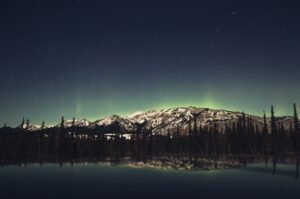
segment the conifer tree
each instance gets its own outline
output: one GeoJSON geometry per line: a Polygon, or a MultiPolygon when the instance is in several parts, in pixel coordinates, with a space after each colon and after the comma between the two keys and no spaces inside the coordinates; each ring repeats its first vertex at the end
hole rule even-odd
{"type": "Polygon", "coordinates": [[[64,116],[62,116],[61,119],[61,124],[60,125],[61,129],[64,129],[64,116]]]}
{"type": "Polygon", "coordinates": [[[294,128],[293,145],[294,151],[298,151],[299,149],[299,141],[300,141],[299,139],[300,135],[299,137],[298,117],[296,105],[296,104],[295,102],[293,106],[294,108],[294,128]]]}
{"type": "Polygon", "coordinates": [[[297,112],[296,103],[294,103],[293,107],[294,105],[294,127],[296,131],[298,128],[298,116],[297,112]]]}
{"type": "Polygon", "coordinates": [[[198,136],[198,129],[197,124],[197,120],[195,120],[193,126],[193,136],[196,136],[194,137],[198,136]]]}
{"type": "Polygon", "coordinates": [[[73,129],[75,126],[75,117],[73,117],[72,124],[73,129]]]}
{"type": "Polygon", "coordinates": [[[41,129],[44,130],[45,126],[45,122],[43,121],[42,120],[41,129]]]}
{"type": "Polygon", "coordinates": [[[192,141],[192,128],[191,121],[189,121],[188,128],[188,135],[187,142],[187,146],[188,152],[187,150],[189,157],[191,153],[191,151],[192,145],[191,147],[192,143],[191,145],[192,141]]]}
{"type": "Polygon", "coordinates": [[[263,130],[262,135],[263,133],[262,137],[263,137],[262,143],[263,141],[262,146],[263,144],[263,151],[265,155],[267,153],[267,149],[268,143],[267,145],[268,141],[268,126],[265,112],[264,110],[263,114],[264,112],[263,119],[263,130]]]}
{"type": "Polygon", "coordinates": [[[29,119],[27,119],[26,124],[26,130],[28,130],[29,126],[29,119]]]}
{"type": "Polygon", "coordinates": [[[279,151],[282,152],[284,152],[286,147],[286,143],[285,130],[283,123],[280,123],[279,126],[278,142],[279,151]]]}
{"type": "Polygon", "coordinates": [[[275,153],[277,152],[277,143],[278,145],[277,140],[278,138],[277,133],[277,129],[274,113],[274,108],[272,104],[271,107],[271,127],[272,143],[272,152],[275,153]]]}

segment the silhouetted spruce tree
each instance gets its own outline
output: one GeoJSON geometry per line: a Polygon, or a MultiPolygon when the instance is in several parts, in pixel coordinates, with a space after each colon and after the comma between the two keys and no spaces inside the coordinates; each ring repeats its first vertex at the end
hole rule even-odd
{"type": "Polygon", "coordinates": [[[269,135],[268,130],[268,126],[266,116],[265,111],[262,113],[264,113],[263,118],[263,122],[262,137],[262,141],[263,153],[266,154],[268,153],[268,133],[269,135]]]}
{"type": "Polygon", "coordinates": [[[75,121],[76,123],[75,117],[73,117],[71,126],[70,130],[71,130],[66,137],[67,137],[66,144],[66,149],[68,152],[68,154],[72,154],[73,157],[76,153],[75,154],[76,145],[74,141],[74,136],[76,135],[75,131],[76,131],[75,121]]]}
{"type": "Polygon", "coordinates": [[[207,150],[208,154],[212,154],[213,153],[214,143],[214,137],[213,137],[214,135],[212,125],[210,124],[211,125],[207,127],[207,133],[208,141],[207,150]]]}
{"type": "Polygon", "coordinates": [[[193,148],[192,149],[193,153],[198,152],[197,142],[198,140],[198,132],[197,121],[195,118],[193,125],[193,132],[192,141],[191,143],[193,148]]]}
{"type": "Polygon", "coordinates": [[[209,146],[210,138],[208,128],[209,127],[205,126],[202,128],[202,134],[204,146],[203,144],[203,153],[206,155],[210,154],[209,153],[209,146]]]}
{"type": "Polygon", "coordinates": [[[205,152],[205,132],[204,127],[200,124],[199,123],[198,132],[198,136],[197,140],[199,141],[197,141],[199,152],[199,153],[203,155],[205,152]]]}
{"type": "Polygon", "coordinates": [[[171,142],[172,142],[171,136],[170,129],[167,130],[166,145],[166,150],[168,154],[173,153],[172,148],[171,142]]]}
{"type": "Polygon", "coordinates": [[[30,122],[29,123],[29,119],[27,119],[26,124],[26,128],[24,129],[28,130],[30,122]]]}
{"type": "Polygon", "coordinates": [[[256,153],[259,154],[263,153],[262,152],[262,138],[261,133],[257,124],[255,124],[255,146],[254,148],[256,149],[256,153]]]}
{"type": "Polygon", "coordinates": [[[41,128],[41,130],[44,130],[45,128],[45,123],[46,122],[42,121],[41,128]]]}
{"type": "Polygon", "coordinates": [[[59,159],[61,159],[62,151],[63,147],[64,135],[64,118],[63,116],[61,117],[60,130],[57,131],[55,138],[55,152],[59,159]]]}
{"type": "Polygon", "coordinates": [[[60,125],[61,129],[64,129],[64,116],[61,117],[61,121],[60,125]]]}
{"type": "Polygon", "coordinates": [[[277,141],[278,141],[277,130],[276,122],[274,114],[274,108],[272,104],[271,106],[271,127],[272,143],[272,152],[274,155],[277,151],[278,144],[277,141]]]}
{"type": "Polygon", "coordinates": [[[230,125],[226,123],[225,126],[225,137],[226,135],[225,139],[226,138],[224,142],[225,146],[223,153],[224,151],[226,154],[230,154],[231,153],[232,139],[232,131],[231,133],[232,129],[228,126],[230,125]]]}
{"type": "Polygon", "coordinates": [[[72,127],[74,131],[76,119],[74,118],[76,117],[73,117],[72,122],[72,127]]]}
{"type": "Polygon", "coordinates": [[[231,141],[232,139],[231,143],[232,143],[231,149],[230,151],[235,154],[237,154],[239,149],[238,142],[238,135],[237,131],[236,122],[233,122],[232,125],[232,134],[231,141]]]}
{"type": "Polygon", "coordinates": [[[187,146],[187,153],[189,156],[190,158],[191,151],[192,145],[191,147],[192,143],[191,145],[192,139],[192,128],[191,121],[189,121],[188,126],[188,131],[187,146]]]}
{"type": "Polygon", "coordinates": [[[219,142],[218,136],[219,136],[218,128],[216,123],[213,124],[212,133],[212,152],[215,156],[218,152],[219,142]]]}
{"type": "Polygon", "coordinates": [[[21,123],[21,124],[17,130],[16,144],[13,150],[14,155],[13,155],[16,160],[20,162],[24,159],[25,144],[24,139],[25,141],[24,136],[24,132],[23,134],[24,128],[23,130],[25,123],[25,119],[23,116],[21,123]]]}
{"type": "Polygon", "coordinates": [[[245,148],[246,146],[245,153],[249,154],[250,153],[251,153],[252,136],[252,132],[251,125],[250,117],[248,115],[247,117],[246,123],[245,134],[245,148]]]}
{"type": "Polygon", "coordinates": [[[241,133],[242,147],[242,153],[247,153],[248,146],[247,141],[248,143],[247,133],[246,127],[247,128],[246,122],[246,118],[244,110],[242,113],[242,125],[241,123],[242,127],[241,133]]]}
{"type": "Polygon", "coordinates": [[[294,125],[293,146],[294,151],[299,151],[299,143],[300,139],[299,132],[298,121],[299,123],[298,118],[298,116],[297,111],[296,104],[295,102],[293,106],[294,108],[294,125]]]}
{"type": "Polygon", "coordinates": [[[248,138],[249,142],[248,140],[249,151],[247,152],[254,154],[257,152],[257,148],[256,146],[257,142],[255,132],[255,127],[252,121],[252,120],[251,116],[248,116],[248,123],[247,121],[248,125],[248,138]]]}
{"type": "Polygon", "coordinates": [[[180,150],[180,139],[179,141],[180,137],[179,126],[177,123],[175,132],[173,136],[173,147],[176,154],[178,154],[180,150]]]}
{"type": "Polygon", "coordinates": [[[42,121],[40,131],[36,134],[38,135],[37,139],[38,137],[37,142],[37,154],[40,160],[43,161],[43,155],[44,155],[42,151],[42,146],[43,136],[45,127],[45,123],[46,122],[42,121]]]}
{"type": "Polygon", "coordinates": [[[71,132],[70,137],[74,138],[73,137],[73,135],[77,134],[75,133],[76,129],[75,122],[76,124],[76,120],[74,116],[72,120],[71,132]]]}
{"type": "Polygon", "coordinates": [[[286,144],[285,129],[283,123],[280,123],[279,126],[278,141],[278,148],[279,152],[286,152],[286,144]]]}
{"type": "Polygon", "coordinates": [[[289,151],[295,151],[295,138],[293,126],[293,122],[290,122],[289,127],[289,151]]]}
{"type": "Polygon", "coordinates": [[[246,128],[245,121],[245,115],[243,111],[242,116],[243,117],[239,117],[237,123],[237,143],[238,149],[237,153],[239,154],[243,154],[245,151],[245,126],[246,128]]]}
{"type": "MultiPolygon", "coordinates": [[[[149,135],[148,144],[147,149],[150,159],[152,159],[153,153],[153,136],[151,132],[146,133],[149,135]]],[[[124,141],[126,144],[126,139],[124,141]]]]}

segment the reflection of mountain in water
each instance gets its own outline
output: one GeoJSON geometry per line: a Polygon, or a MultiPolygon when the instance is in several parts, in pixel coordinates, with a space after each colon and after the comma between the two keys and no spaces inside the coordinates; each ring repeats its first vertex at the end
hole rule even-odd
{"type": "MultiPolygon", "coordinates": [[[[186,157],[188,156],[178,157],[166,156],[164,157],[152,157],[148,159],[141,160],[135,159],[130,158],[132,157],[124,157],[120,159],[111,158],[107,158],[99,160],[87,160],[89,159],[81,160],[68,160],[62,161],[56,160],[52,161],[52,163],[57,163],[61,166],[68,165],[73,166],[85,164],[95,163],[99,163],[113,166],[114,165],[124,165],[135,168],[149,168],[162,169],[183,170],[187,170],[191,171],[200,170],[213,170],[222,169],[239,168],[244,163],[237,159],[222,157],[186,157]]],[[[19,167],[25,167],[30,164],[35,162],[19,162],[19,167]]],[[[45,163],[51,163],[51,162],[46,162],[38,161],[42,165],[45,163]]]]}

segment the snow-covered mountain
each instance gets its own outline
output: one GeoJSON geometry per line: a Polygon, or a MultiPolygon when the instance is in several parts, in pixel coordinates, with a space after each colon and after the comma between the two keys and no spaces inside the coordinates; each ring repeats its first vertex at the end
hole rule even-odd
{"type": "Polygon", "coordinates": [[[89,128],[92,129],[101,129],[105,132],[106,130],[108,133],[112,133],[108,131],[118,131],[123,133],[128,132],[132,132],[136,131],[135,125],[129,120],[125,118],[123,118],[117,115],[112,115],[112,116],[104,118],[104,119],[97,120],[90,125],[89,128]]]}
{"type": "Polygon", "coordinates": [[[222,110],[214,110],[206,108],[186,107],[181,107],[177,108],[163,109],[156,111],[149,111],[132,115],[127,118],[134,123],[141,124],[142,128],[141,130],[156,133],[164,134],[168,132],[173,133],[179,128],[180,132],[185,133],[189,132],[188,131],[189,126],[192,122],[193,127],[195,122],[197,127],[202,126],[207,126],[211,125],[215,123],[220,127],[224,128],[226,123],[233,121],[237,121],[239,117],[242,117],[242,113],[235,112],[222,110]]]}
{"type": "Polygon", "coordinates": [[[91,124],[90,123],[88,120],[84,119],[74,119],[74,121],[72,120],[66,120],[64,123],[64,127],[72,127],[73,125],[74,122],[74,126],[77,127],[87,127],[91,124]]]}
{"type": "MultiPolygon", "coordinates": [[[[209,127],[216,126],[220,130],[225,130],[226,125],[232,125],[234,121],[236,123],[239,119],[243,117],[243,112],[238,112],[223,110],[216,110],[207,108],[185,107],[180,107],[178,108],[163,109],[155,111],[153,110],[145,112],[138,112],[133,114],[127,118],[130,121],[135,124],[138,124],[143,128],[139,129],[143,132],[148,132],[164,134],[168,132],[173,133],[179,130],[182,133],[187,135],[189,128],[200,127],[209,127]]],[[[277,125],[282,124],[285,129],[289,129],[294,117],[286,116],[284,117],[276,117],[277,125]]],[[[263,126],[263,117],[247,114],[245,114],[245,117],[250,119],[254,125],[256,125],[260,130],[263,126]]],[[[270,118],[267,118],[268,124],[270,128],[270,118]]]]}
{"type": "MultiPolygon", "coordinates": [[[[224,130],[226,126],[238,121],[243,115],[241,112],[228,111],[224,110],[216,110],[207,108],[187,107],[180,107],[176,108],[153,110],[142,112],[137,112],[125,117],[122,117],[115,115],[91,122],[85,119],[75,119],[75,127],[85,127],[90,130],[97,130],[98,132],[109,133],[147,133],[160,134],[173,133],[179,131],[183,134],[188,134],[189,128],[200,127],[208,127],[217,126],[220,130],[224,130]]],[[[293,121],[293,117],[287,116],[285,117],[277,117],[276,119],[278,124],[282,124],[287,130],[293,121]]],[[[255,126],[262,129],[263,121],[263,117],[246,114],[244,115],[248,118],[249,117],[255,126]]],[[[71,127],[73,123],[73,120],[66,120],[64,124],[65,128],[71,127]]],[[[35,129],[33,126],[32,128],[28,128],[28,130],[35,129]]],[[[271,118],[267,118],[268,122],[271,118]]],[[[56,126],[59,127],[60,123],[56,126]]]]}

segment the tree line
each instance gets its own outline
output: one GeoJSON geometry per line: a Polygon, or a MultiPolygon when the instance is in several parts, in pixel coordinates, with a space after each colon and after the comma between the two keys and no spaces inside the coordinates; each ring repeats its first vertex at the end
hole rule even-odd
{"type": "Polygon", "coordinates": [[[63,116],[59,127],[51,128],[45,128],[45,124],[43,121],[41,129],[33,132],[28,130],[29,122],[23,118],[20,128],[10,128],[5,125],[0,130],[0,160],[2,164],[24,162],[46,162],[69,161],[76,161],[81,160],[96,161],[109,159],[118,161],[125,157],[129,157],[135,160],[146,160],[154,157],[171,156],[182,156],[186,157],[205,156],[228,156],[251,155],[261,156],[272,155],[297,155],[300,151],[300,136],[296,104],[294,104],[294,111],[293,122],[287,130],[282,123],[277,123],[273,106],[271,106],[271,117],[269,123],[264,112],[262,128],[260,128],[253,121],[251,117],[244,114],[235,121],[226,123],[224,130],[219,128],[216,123],[204,126],[197,126],[197,122],[193,121],[188,123],[188,135],[182,134],[182,127],[178,125],[175,132],[159,133],[153,134],[151,131],[147,132],[138,132],[130,134],[130,139],[126,139],[124,134],[116,129],[109,137],[104,133],[99,131],[76,126],[74,117],[71,127],[64,127],[65,121],[63,116]]]}

